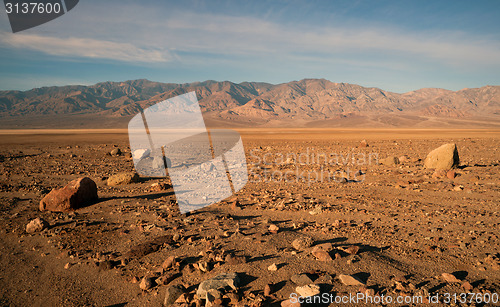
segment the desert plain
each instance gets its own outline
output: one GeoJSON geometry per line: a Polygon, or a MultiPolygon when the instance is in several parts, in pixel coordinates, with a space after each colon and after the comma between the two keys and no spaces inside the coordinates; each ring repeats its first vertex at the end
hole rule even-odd
{"type": "MultiPolygon", "coordinates": [[[[374,297],[421,297],[423,301],[404,301],[400,306],[434,305],[491,306],[482,300],[500,295],[500,129],[335,129],[249,128],[239,129],[244,145],[249,175],[248,184],[233,197],[187,214],[180,214],[169,178],[141,178],[136,182],[108,187],[107,179],[116,173],[134,171],[126,130],[0,130],[0,267],[0,305],[8,306],[162,306],[167,291],[178,285],[183,291],[174,306],[285,306],[297,288],[341,298],[359,294],[374,297]],[[97,184],[99,199],[85,207],[68,213],[39,211],[40,200],[50,191],[80,177],[89,177],[97,184]],[[436,176],[434,170],[424,167],[424,160],[430,151],[446,143],[456,144],[461,162],[452,175],[436,176]],[[219,289],[221,296],[207,303],[196,296],[200,283],[222,273],[237,273],[238,282],[234,288],[219,289]],[[26,233],[26,225],[37,217],[49,223],[42,231],[26,233]],[[398,163],[383,163],[387,157],[397,157],[398,163]],[[429,302],[438,294],[438,302],[429,302]],[[463,299],[460,293],[471,293],[463,299]],[[451,302],[445,303],[447,294],[451,302]]],[[[351,301],[341,302],[302,304],[312,306],[357,306],[351,301]]],[[[385,302],[374,305],[393,305],[385,302]]]]}

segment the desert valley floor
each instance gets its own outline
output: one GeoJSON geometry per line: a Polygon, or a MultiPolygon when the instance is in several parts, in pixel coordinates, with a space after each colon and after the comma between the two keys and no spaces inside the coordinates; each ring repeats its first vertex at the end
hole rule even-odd
{"type": "MultiPolygon", "coordinates": [[[[397,129],[239,129],[244,144],[250,178],[248,184],[232,198],[184,215],[179,214],[170,182],[164,178],[143,178],[138,182],[110,187],[105,182],[110,175],[134,170],[126,130],[52,130],[0,131],[0,306],[162,306],[168,286],[181,284],[187,289],[177,302],[179,306],[201,306],[195,295],[200,283],[221,273],[237,273],[239,283],[236,290],[225,289],[219,303],[224,306],[279,306],[303,285],[318,285],[321,292],[340,296],[362,293],[378,296],[428,297],[438,293],[441,306],[446,294],[477,293],[474,299],[463,302],[456,296],[455,306],[485,306],[476,298],[500,296],[500,129],[411,130],[397,129]],[[45,194],[79,177],[89,177],[98,184],[99,201],[70,213],[39,212],[39,202],[45,194]],[[460,165],[453,176],[433,176],[434,170],[424,168],[423,161],[430,151],[445,143],[456,143],[460,157],[460,165]],[[26,225],[39,216],[50,224],[42,232],[26,233],[26,225]],[[397,157],[400,163],[379,163],[392,156],[397,157]],[[140,289],[144,278],[153,282],[145,290],[140,289]],[[109,155],[114,148],[121,148],[122,155],[109,155]],[[320,174],[335,174],[329,180],[320,174]]],[[[354,306],[350,302],[330,305],[354,306]]]]}

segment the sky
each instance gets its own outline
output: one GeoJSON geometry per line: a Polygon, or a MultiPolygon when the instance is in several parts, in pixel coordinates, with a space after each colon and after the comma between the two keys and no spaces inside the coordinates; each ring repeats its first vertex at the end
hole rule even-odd
{"type": "Polygon", "coordinates": [[[500,1],[403,1],[287,1],[283,0],[265,1],[181,1],[81,0],[75,8],[58,18],[37,27],[12,34],[6,11],[0,10],[0,90],[27,90],[36,87],[75,84],[91,85],[99,82],[144,79],[161,82],[182,83],[210,80],[239,82],[254,81],[278,84],[306,78],[324,78],[334,82],[352,83],[401,93],[431,87],[454,90],[500,84],[500,1]]]}

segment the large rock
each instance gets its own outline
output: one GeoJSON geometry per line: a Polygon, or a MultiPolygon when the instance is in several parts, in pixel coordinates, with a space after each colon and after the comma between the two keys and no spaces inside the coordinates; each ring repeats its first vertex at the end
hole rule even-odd
{"type": "Polygon", "coordinates": [[[85,206],[93,202],[98,199],[97,186],[93,180],[87,177],[83,177],[69,182],[65,187],[58,189],[54,189],[40,201],[40,211],[49,210],[47,211],[66,212],[71,211],[85,206]]]}
{"type": "Polygon", "coordinates": [[[107,185],[110,186],[115,186],[119,185],[132,183],[137,182],[139,181],[139,177],[137,173],[135,172],[122,172],[124,173],[120,173],[110,176],[107,181],[107,185]]]}
{"type": "Polygon", "coordinates": [[[458,166],[460,162],[459,160],[459,156],[456,144],[449,143],[451,144],[445,144],[435,149],[428,154],[424,162],[424,168],[449,170],[458,166]]]}
{"type": "Polygon", "coordinates": [[[236,291],[239,283],[239,279],[236,273],[228,273],[226,274],[221,274],[214,277],[210,279],[204,281],[200,284],[198,288],[197,293],[198,298],[203,299],[207,299],[207,293],[211,290],[222,290],[229,287],[236,291]]]}

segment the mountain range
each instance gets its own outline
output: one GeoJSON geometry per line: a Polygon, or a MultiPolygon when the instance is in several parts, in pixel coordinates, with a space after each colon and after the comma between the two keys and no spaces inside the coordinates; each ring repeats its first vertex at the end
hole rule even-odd
{"type": "Polygon", "coordinates": [[[126,128],[129,120],[142,109],[169,98],[192,91],[196,92],[207,126],[220,127],[411,127],[423,128],[430,127],[500,127],[500,86],[487,86],[456,91],[433,88],[421,89],[401,94],[348,83],[336,83],[323,79],[306,79],[276,85],[258,82],[244,82],[240,83],[209,81],[180,84],[155,82],[143,79],[120,82],[104,82],[89,86],[75,85],[36,88],[28,91],[0,91],[0,128],[126,128]]]}

